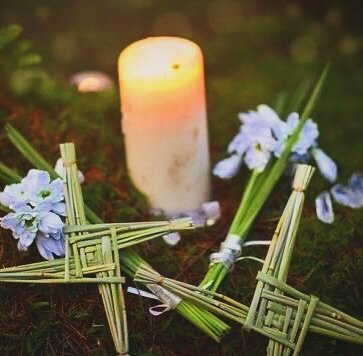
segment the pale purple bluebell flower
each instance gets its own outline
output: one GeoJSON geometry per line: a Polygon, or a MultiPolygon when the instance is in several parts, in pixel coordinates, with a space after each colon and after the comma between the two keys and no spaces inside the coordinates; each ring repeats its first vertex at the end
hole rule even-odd
{"type": "Polygon", "coordinates": [[[316,210],[316,212],[318,219],[325,223],[330,224],[334,222],[334,215],[330,193],[328,191],[324,191],[318,195],[315,200],[316,210]]]}
{"type": "Polygon", "coordinates": [[[318,168],[320,172],[323,176],[325,178],[331,183],[335,182],[337,178],[337,166],[335,162],[322,150],[319,148],[313,148],[311,152],[312,155],[316,162],[318,168]]]}
{"type": "Polygon", "coordinates": [[[1,227],[12,230],[14,239],[19,240],[18,246],[22,250],[26,250],[33,242],[36,236],[38,229],[38,222],[37,217],[38,213],[28,206],[24,206],[22,211],[9,213],[0,219],[0,223],[1,227]]]}
{"type": "Polygon", "coordinates": [[[34,207],[43,204],[52,204],[49,210],[64,216],[65,215],[64,192],[64,185],[61,179],[57,179],[51,182],[50,177],[48,172],[35,169],[31,169],[28,173],[27,176],[22,179],[20,183],[9,185],[4,188],[4,191],[0,195],[0,203],[5,206],[15,211],[22,210],[24,205],[28,205],[34,207]]]}
{"type": "Polygon", "coordinates": [[[277,131],[279,119],[276,113],[272,109],[265,105],[260,105],[257,111],[252,111],[245,113],[240,113],[239,117],[242,123],[240,132],[233,140],[229,147],[229,153],[235,152],[243,156],[244,161],[249,169],[259,171],[263,171],[268,162],[271,157],[271,153],[277,142],[273,134],[273,126],[277,131]]]}
{"type": "MultiPolygon", "coordinates": [[[[308,119],[304,125],[300,133],[298,141],[292,148],[292,153],[295,153],[301,156],[305,155],[309,150],[311,148],[317,145],[317,139],[319,135],[318,127],[316,123],[312,119],[308,119]]],[[[291,113],[288,117],[286,121],[286,125],[283,132],[284,136],[278,137],[279,145],[276,147],[275,154],[278,158],[282,152],[284,147],[284,142],[288,136],[292,134],[298,125],[299,121],[299,113],[291,113]]]]}
{"type": "Polygon", "coordinates": [[[60,202],[64,199],[63,191],[64,187],[63,181],[60,179],[56,179],[51,182],[50,176],[48,172],[34,169],[31,169],[26,177],[22,179],[21,184],[23,188],[29,195],[29,203],[34,206],[45,203],[56,204],[60,202]]]}
{"type": "MultiPolygon", "coordinates": [[[[299,113],[291,113],[285,121],[281,120],[276,112],[267,105],[259,105],[257,110],[238,114],[241,124],[239,132],[228,146],[228,152],[231,156],[219,162],[214,168],[213,173],[223,179],[229,179],[235,176],[243,163],[250,169],[259,172],[263,171],[273,155],[279,159],[284,149],[287,139],[293,134],[299,123],[299,113]]],[[[336,163],[322,150],[318,146],[319,131],[317,124],[311,119],[307,119],[299,135],[297,142],[292,148],[290,156],[288,169],[292,172],[297,162],[307,163],[313,157],[322,176],[331,183],[336,181],[338,172],[336,163]]],[[[337,185],[329,192],[325,191],[316,198],[316,209],[318,218],[323,222],[332,223],[334,218],[331,196],[339,203],[354,208],[363,207],[363,175],[356,174],[351,177],[348,186],[337,185]]]]}
{"type": "Polygon", "coordinates": [[[66,216],[64,197],[64,184],[61,178],[51,181],[48,172],[33,169],[28,172],[27,176],[22,179],[20,183],[11,185],[5,187],[4,191],[0,196],[1,203],[14,211],[6,215],[0,219],[0,225],[4,228],[12,230],[14,238],[18,240],[18,249],[24,251],[35,241],[42,256],[49,259],[52,253],[58,255],[62,253],[61,247],[64,243],[63,229],[64,223],[60,216],[66,216]],[[41,237],[42,241],[38,242],[41,237]]]}
{"type": "MultiPolygon", "coordinates": [[[[228,153],[233,155],[232,156],[218,163],[214,170],[214,174],[224,179],[229,179],[236,175],[241,165],[241,161],[244,162],[249,169],[259,172],[263,171],[273,155],[279,157],[283,151],[287,138],[291,135],[298,124],[300,116],[296,113],[291,113],[288,117],[286,121],[281,120],[277,113],[273,109],[266,105],[259,105],[256,111],[243,112],[238,115],[241,122],[241,127],[239,132],[233,139],[228,148],[228,153]]],[[[292,152],[301,156],[307,154],[310,148],[316,146],[316,141],[319,134],[316,124],[310,119],[308,119],[301,132],[299,140],[292,149],[292,152]]]]}
{"type": "Polygon", "coordinates": [[[46,205],[43,209],[38,210],[45,210],[54,211],[62,215],[65,215],[64,193],[64,185],[63,180],[59,178],[52,181],[48,172],[34,169],[31,169],[26,177],[22,179],[21,184],[23,188],[27,193],[29,197],[29,203],[31,206],[46,205]]]}
{"type": "Polygon", "coordinates": [[[18,247],[21,250],[26,250],[33,242],[39,236],[43,236],[50,240],[54,240],[55,241],[63,239],[63,231],[64,223],[58,215],[46,209],[51,206],[43,204],[33,208],[27,205],[23,206],[22,211],[7,214],[1,219],[0,223],[3,228],[12,230],[14,238],[19,240],[18,247]]]}
{"type": "Polygon", "coordinates": [[[272,128],[272,124],[273,120],[267,116],[262,114],[257,111],[251,111],[246,113],[240,113],[239,117],[242,123],[240,131],[245,134],[245,135],[248,140],[249,144],[247,147],[253,145],[253,146],[257,144],[265,147],[271,150],[276,142],[273,136],[272,128]]]}

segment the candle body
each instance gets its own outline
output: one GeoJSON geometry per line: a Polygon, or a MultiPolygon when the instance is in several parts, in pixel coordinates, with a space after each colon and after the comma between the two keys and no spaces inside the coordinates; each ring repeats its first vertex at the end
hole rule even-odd
{"type": "Polygon", "coordinates": [[[170,212],[180,212],[194,210],[210,198],[210,171],[203,64],[202,53],[197,45],[185,39],[170,37],[152,37],[134,43],[122,52],[119,59],[119,74],[123,133],[125,137],[126,157],[130,176],[137,188],[146,194],[152,206],[170,212]]]}

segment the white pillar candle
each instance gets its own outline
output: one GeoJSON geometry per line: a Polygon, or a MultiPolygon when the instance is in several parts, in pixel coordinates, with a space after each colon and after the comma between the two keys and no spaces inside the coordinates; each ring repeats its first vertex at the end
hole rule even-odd
{"type": "Polygon", "coordinates": [[[138,189],[146,194],[152,206],[170,212],[183,212],[197,209],[203,202],[209,200],[210,190],[210,162],[209,158],[203,59],[201,49],[194,43],[185,39],[174,37],[151,37],[136,42],[127,47],[120,55],[118,64],[122,115],[122,126],[125,139],[127,165],[131,178],[138,189]]]}

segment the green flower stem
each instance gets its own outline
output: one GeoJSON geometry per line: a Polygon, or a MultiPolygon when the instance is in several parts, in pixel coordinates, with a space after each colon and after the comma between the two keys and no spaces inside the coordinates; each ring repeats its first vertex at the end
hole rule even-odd
{"type": "MultiPolygon", "coordinates": [[[[239,207],[230,227],[229,233],[234,234],[239,234],[239,230],[238,228],[245,215],[251,200],[252,194],[255,190],[257,188],[256,184],[260,175],[260,173],[256,171],[253,171],[249,179],[245,190],[239,207]]],[[[242,236],[241,239],[243,238],[242,236]]]]}
{"type": "Polygon", "coordinates": [[[12,170],[2,163],[0,161],[0,178],[3,182],[11,184],[11,183],[15,183],[20,182],[21,178],[16,172],[12,170]]]}

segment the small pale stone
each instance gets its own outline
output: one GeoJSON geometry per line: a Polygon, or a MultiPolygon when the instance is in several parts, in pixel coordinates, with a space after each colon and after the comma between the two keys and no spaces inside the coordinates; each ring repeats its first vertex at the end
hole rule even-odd
{"type": "Polygon", "coordinates": [[[77,87],[79,92],[100,92],[108,90],[114,87],[113,80],[106,74],[102,72],[98,71],[85,71],[74,74],[70,80],[71,84],[77,87]]]}

